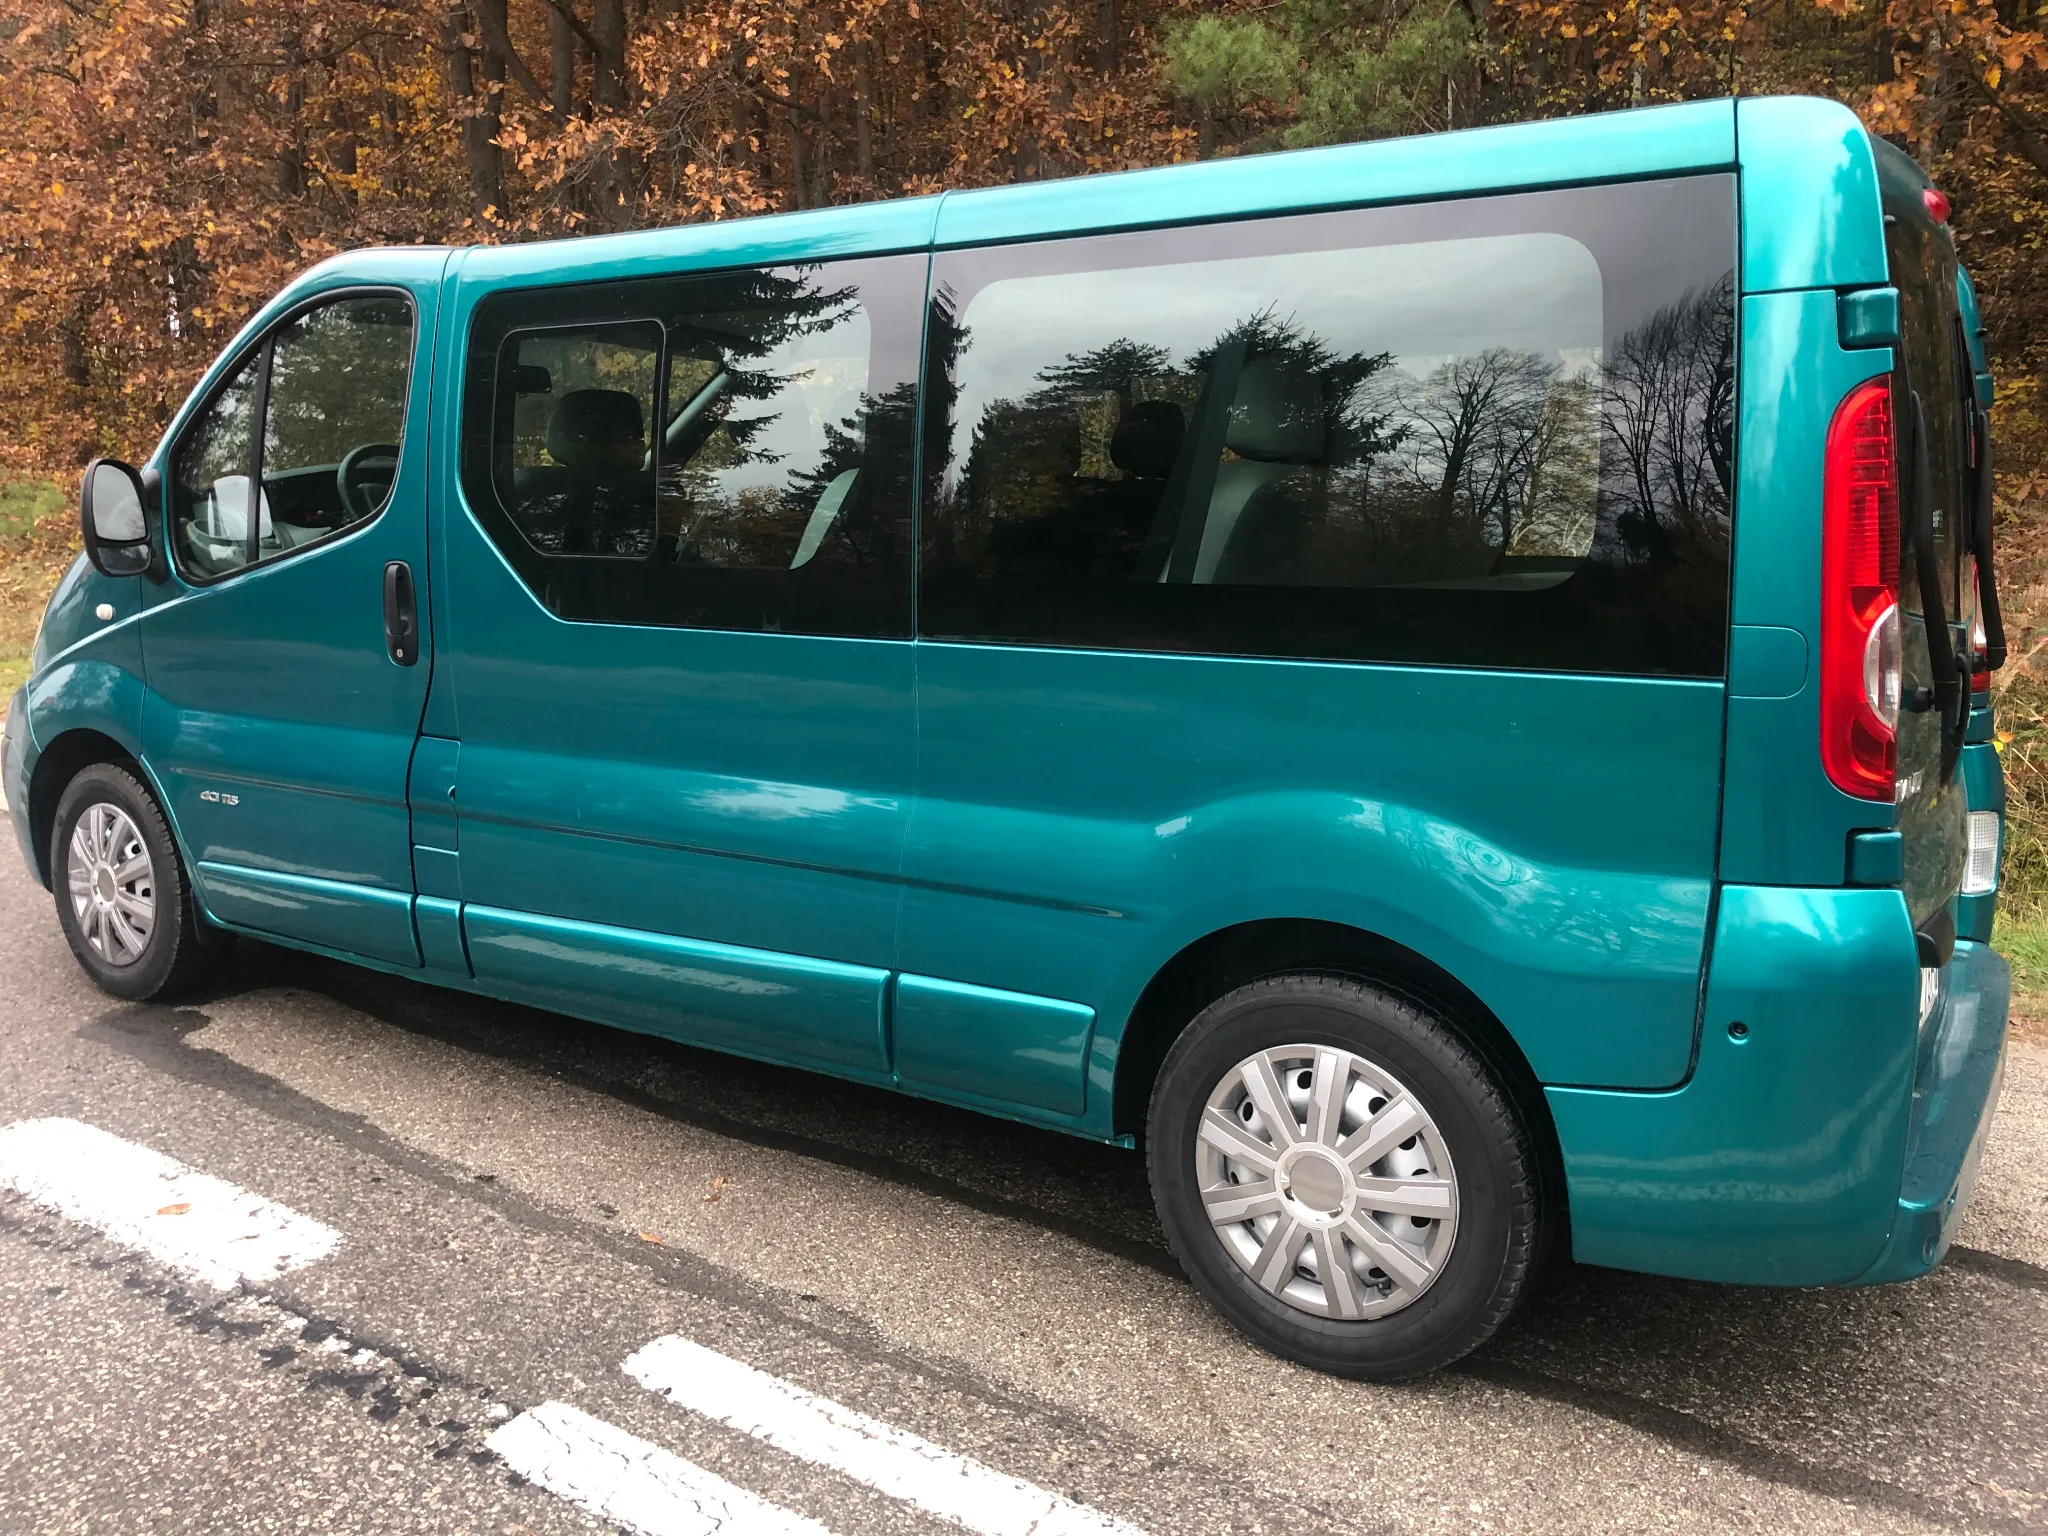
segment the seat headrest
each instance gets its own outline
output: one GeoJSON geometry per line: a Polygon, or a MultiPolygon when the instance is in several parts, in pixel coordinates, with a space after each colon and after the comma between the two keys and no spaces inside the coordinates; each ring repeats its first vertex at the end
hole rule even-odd
{"type": "Polygon", "coordinates": [[[642,418],[638,399],[628,392],[593,388],[570,391],[558,401],[550,418],[547,435],[547,452],[560,465],[580,469],[624,470],[641,468],[645,455],[642,418]]]}
{"type": "Polygon", "coordinates": [[[1137,401],[1124,412],[1115,429],[1108,449],[1111,462],[1126,475],[1141,479],[1164,479],[1170,476],[1184,441],[1185,423],[1180,406],[1169,400],[1137,401]]]}
{"type": "Polygon", "coordinates": [[[1322,458],[1325,442],[1325,410],[1320,383],[1313,372],[1268,355],[1248,361],[1241,372],[1226,427],[1225,446],[1243,458],[1272,462],[1309,463],[1322,458]]]}

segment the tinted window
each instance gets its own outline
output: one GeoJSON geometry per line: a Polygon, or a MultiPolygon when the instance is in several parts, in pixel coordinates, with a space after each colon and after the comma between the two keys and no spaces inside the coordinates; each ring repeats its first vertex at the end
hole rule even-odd
{"type": "Polygon", "coordinates": [[[472,508],[536,596],[565,619],[849,635],[908,635],[910,598],[909,494],[916,345],[926,261],[918,256],[511,293],[483,303],[472,331],[464,405],[463,484],[472,508]]]}
{"type": "Polygon", "coordinates": [[[260,351],[231,375],[203,413],[188,429],[176,453],[171,500],[172,545],[181,569],[201,579],[216,577],[253,560],[247,537],[247,510],[254,459],[254,429],[257,387],[264,361],[260,351]]]}
{"type": "MultiPolygon", "coordinates": [[[[1949,242],[1914,210],[1887,220],[1886,239],[1891,277],[1900,294],[1901,346],[1898,353],[1902,384],[1897,397],[1906,411],[1916,394],[1925,414],[1932,500],[1930,514],[1938,562],[1944,576],[1944,613],[1952,624],[1958,617],[1958,520],[1969,511],[1970,410],[1975,394],[1958,317],[1955,262],[1949,242]]],[[[1901,597],[1904,610],[1921,613],[1921,589],[1910,524],[1916,504],[1913,493],[1916,465],[1902,457],[1902,564],[1901,597]]],[[[1909,454],[1911,437],[1903,422],[1899,436],[1902,454],[1909,454]]]]}
{"type": "Polygon", "coordinates": [[[1720,676],[1725,647],[1733,395],[1732,182],[1710,178],[939,254],[935,267],[932,410],[921,628],[934,636],[1129,648],[1720,676]]]}
{"type": "Polygon", "coordinates": [[[375,515],[389,499],[395,482],[402,440],[413,347],[412,308],[403,296],[355,295],[302,311],[278,326],[217,394],[178,449],[172,505],[173,547],[186,574],[204,580],[303,548],[375,515]],[[251,475],[261,481],[253,529],[248,514],[251,475]],[[253,452],[253,424],[260,409],[264,419],[260,457],[253,452]]]}
{"type": "Polygon", "coordinates": [[[657,407],[662,328],[653,321],[518,332],[501,343],[498,375],[506,394],[505,439],[494,459],[496,493],[522,536],[536,550],[558,555],[645,558],[652,550],[655,533],[654,471],[647,435],[657,407]]]}

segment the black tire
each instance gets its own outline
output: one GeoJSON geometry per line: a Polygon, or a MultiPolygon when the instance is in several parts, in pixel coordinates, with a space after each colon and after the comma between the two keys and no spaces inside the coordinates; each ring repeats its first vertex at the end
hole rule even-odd
{"type": "Polygon", "coordinates": [[[133,773],[115,764],[99,763],[83,768],[66,787],[56,810],[49,853],[50,878],[60,925],[79,964],[102,990],[116,997],[137,1002],[182,996],[205,978],[232,945],[232,936],[204,922],[198,913],[176,844],[154,795],[133,773]],[[96,950],[83,928],[70,891],[68,853],[79,820],[98,805],[112,806],[126,816],[149,854],[156,919],[137,957],[118,964],[96,950]]]}
{"type": "Polygon", "coordinates": [[[1191,1280],[1228,1319],[1265,1349],[1288,1359],[1341,1376],[1378,1381],[1409,1379],[1445,1367],[1483,1342],[1504,1323],[1531,1276],[1540,1245],[1541,1218],[1535,1149],[1507,1094],[1458,1031],[1414,999],[1342,976],[1292,973],[1241,986],[1204,1010],[1173,1044],[1153,1089],[1148,1122],[1148,1161],[1152,1189],[1170,1246],[1191,1280]],[[1262,1287],[1231,1254],[1205,1211],[1197,1166],[1197,1137],[1205,1108],[1227,1075],[1261,1051],[1289,1045],[1326,1045],[1348,1051],[1402,1083],[1434,1122],[1455,1174],[1457,1210],[1449,1248],[1431,1280],[1410,1303],[1381,1317],[1350,1320],[1302,1310],[1262,1287]]]}

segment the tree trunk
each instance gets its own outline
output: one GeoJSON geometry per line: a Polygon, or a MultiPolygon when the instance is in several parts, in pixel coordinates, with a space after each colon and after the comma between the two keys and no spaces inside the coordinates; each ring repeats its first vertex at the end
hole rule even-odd
{"type": "MultiPolygon", "coordinates": [[[[379,183],[384,192],[395,197],[402,195],[405,187],[401,151],[404,106],[397,93],[385,83],[381,83],[374,96],[380,161],[379,183]]],[[[376,51],[380,82],[387,82],[395,77],[387,43],[380,43],[376,51]]]]}
{"type": "Polygon", "coordinates": [[[870,43],[863,41],[855,44],[855,63],[853,109],[855,120],[856,171],[865,188],[872,190],[874,186],[873,140],[871,119],[873,110],[872,87],[869,65],[870,43]]]}
{"type": "Polygon", "coordinates": [[[743,50],[735,49],[728,88],[730,93],[730,130],[732,138],[731,156],[733,164],[754,176],[757,182],[765,186],[770,178],[763,164],[765,139],[757,140],[755,130],[757,116],[750,83],[746,76],[743,50]]]}
{"type": "Polygon", "coordinates": [[[550,6],[549,12],[550,87],[553,110],[558,118],[566,122],[575,108],[575,71],[577,38],[567,16],[550,6]]]}
{"type": "Polygon", "coordinates": [[[304,122],[306,98],[305,66],[301,38],[296,29],[288,29],[280,39],[280,50],[288,74],[283,100],[285,119],[285,137],[275,159],[277,196],[281,199],[292,199],[302,196],[306,189],[306,169],[307,149],[304,122]]]}
{"type": "Polygon", "coordinates": [[[336,173],[335,189],[352,218],[357,208],[358,196],[353,180],[359,169],[358,136],[344,99],[336,95],[330,102],[331,159],[336,173]]]}
{"type": "Polygon", "coordinates": [[[1115,74],[1119,67],[1121,23],[1121,0],[1098,0],[1098,32],[1097,69],[1106,76],[1115,74]]]}
{"type": "Polygon", "coordinates": [[[626,58],[627,26],[623,0],[595,0],[591,31],[597,53],[592,95],[598,107],[621,110],[628,105],[626,58]]]}
{"type": "Polygon", "coordinates": [[[460,112],[463,144],[473,215],[480,223],[505,206],[501,151],[495,142],[500,126],[497,99],[486,90],[480,91],[477,62],[465,40],[467,16],[466,6],[453,6],[444,19],[443,40],[448,59],[451,90],[460,112]]]}
{"type": "Polygon", "coordinates": [[[813,163],[811,205],[818,207],[831,206],[833,199],[832,163],[832,117],[834,105],[834,91],[827,80],[821,83],[818,101],[818,115],[814,134],[812,156],[813,163]]]}
{"type": "Polygon", "coordinates": [[[778,108],[786,126],[791,158],[791,174],[793,205],[796,210],[804,210],[807,206],[803,147],[801,133],[796,115],[787,105],[778,108]]]}

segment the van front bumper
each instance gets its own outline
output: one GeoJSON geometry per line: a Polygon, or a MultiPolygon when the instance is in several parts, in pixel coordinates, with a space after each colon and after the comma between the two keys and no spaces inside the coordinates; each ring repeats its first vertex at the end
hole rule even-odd
{"type": "Polygon", "coordinates": [[[8,705],[4,726],[0,728],[0,795],[4,795],[19,844],[30,871],[41,882],[40,861],[35,850],[29,814],[29,765],[32,754],[28,694],[25,687],[16,691],[8,705]]]}
{"type": "Polygon", "coordinates": [[[1945,973],[1943,1000],[1923,1029],[1920,1018],[1919,965],[1911,923],[1898,890],[1727,887],[1721,893],[1695,1065],[1685,1084],[1649,1093],[1558,1087],[1547,1089],[1566,1170],[1574,1256],[1582,1262],[1701,1280],[1766,1285],[1849,1284],[1908,1278],[1938,1263],[1967,1202],[2002,1062],[2010,982],[2004,961],[1983,945],[1960,942],[1945,973]]]}

